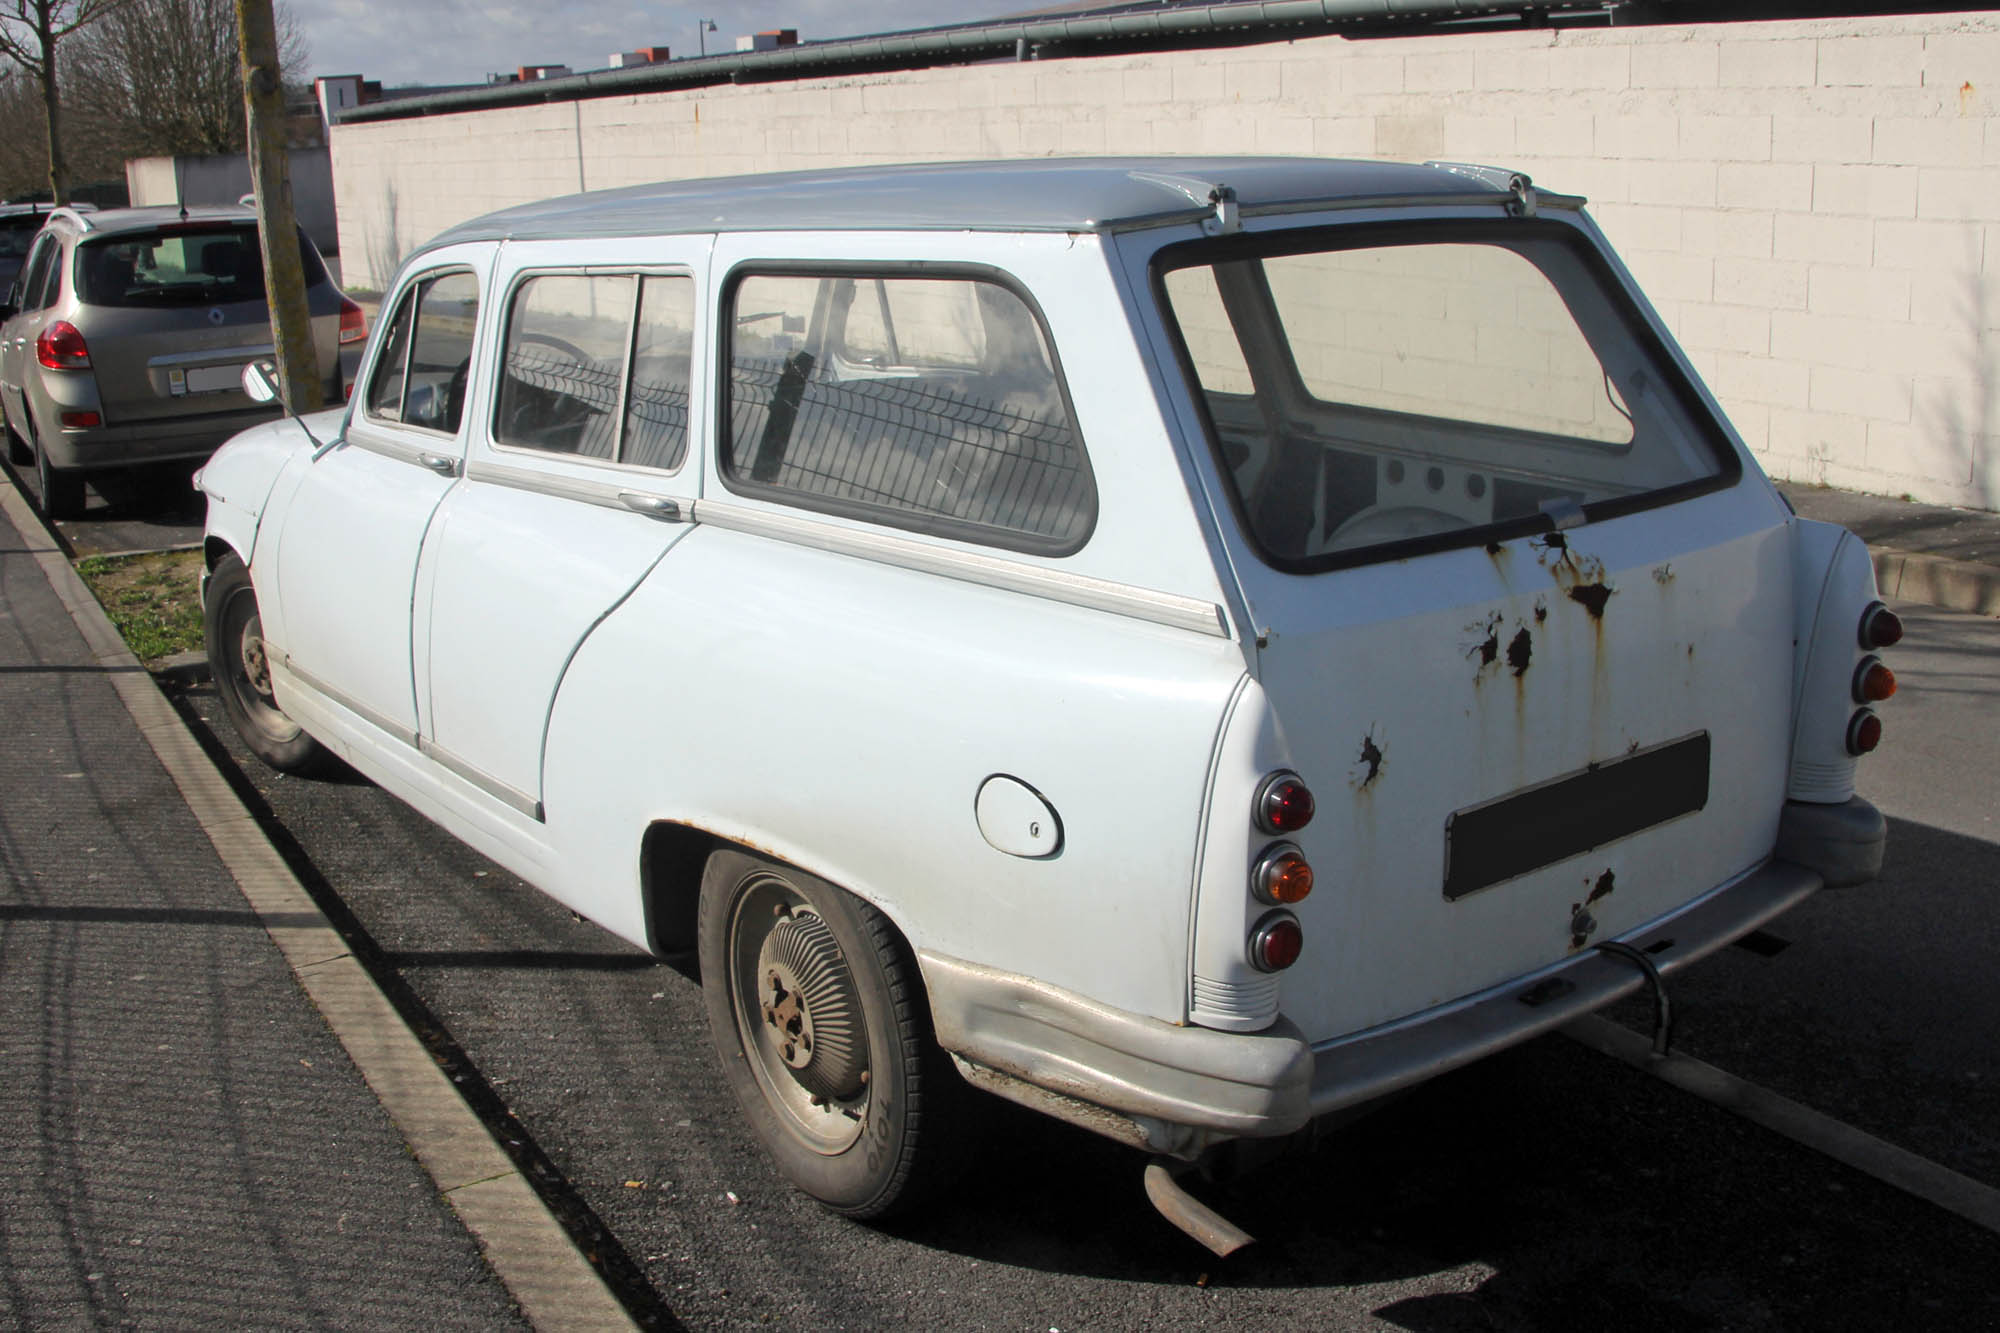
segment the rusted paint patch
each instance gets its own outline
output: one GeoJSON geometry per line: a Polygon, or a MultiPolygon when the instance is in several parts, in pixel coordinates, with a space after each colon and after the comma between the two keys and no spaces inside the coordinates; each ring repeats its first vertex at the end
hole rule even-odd
{"type": "Polygon", "coordinates": [[[1507,650],[1507,662],[1514,676],[1519,677],[1524,675],[1530,664],[1532,653],[1532,637],[1524,625],[1517,632],[1510,641],[1507,650]]]}
{"type": "Polygon", "coordinates": [[[1367,790],[1374,784],[1382,772],[1386,756],[1371,730],[1363,739],[1358,755],[1355,784],[1358,790],[1367,790]]]}
{"type": "Polygon", "coordinates": [[[1652,570],[1652,576],[1655,582],[1664,587],[1672,583],[1676,577],[1670,563],[1659,566],[1652,570]]]}
{"type": "Polygon", "coordinates": [[[1489,557],[1497,558],[1505,553],[1506,549],[1502,544],[1496,541],[1490,541],[1485,546],[1485,550],[1489,557]]]}
{"type": "Polygon", "coordinates": [[[1503,622],[1502,614],[1496,612],[1484,622],[1466,626],[1464,632],[1475,637],[1473,642],[1465,649],[1468,660],[1475,660],[1480,670],[1492,665],[1498,660],[1500,645],[1498,632],[1503,622]]]}
{"type": "Polygon", "coordinates": [[[1601,582],[1578,583],[1568,588],[1567,595],[1573,600],[1584,606],[1593,619],[1601,620],[1607,602],[1616,590],[1601,582]]]}
{"type": "Polygon", "coordinates": [[[1546,599],[1538,597],[1534,606],[1533,615],[1537,624],[1542,624],[1546,622],[1548,611],[1546,599]]]}
{"type": "Polygon", "coordinates": [[[1585,906],[1595,903],[1613,892],[1615,885],[1615,878],[1612,870],[1608,869],[1598,877],[1585,901],[1585,906]]]}
{"type": "Polygon", "coordinates": [[[1590,937],[1598,927],[1598,923],[1585,905],[1573,902],[1569,922],[1570,946],[1572,950],[1580,950],[1587,944],[1590,937]]]}

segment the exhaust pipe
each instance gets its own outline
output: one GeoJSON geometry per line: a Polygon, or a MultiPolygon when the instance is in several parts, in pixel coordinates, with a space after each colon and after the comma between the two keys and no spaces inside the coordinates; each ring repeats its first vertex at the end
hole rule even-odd
{"type": "Polygon", "coordinates": [[[1166,1220],[1218,1256],[1225,1258],[1254,1242],[1254,1238],[1187,1193],[1181,1186],[1163,1159],[1156,1159],[1145,1166],[1144,1184],[1149,1201],[1166,1220]]]}

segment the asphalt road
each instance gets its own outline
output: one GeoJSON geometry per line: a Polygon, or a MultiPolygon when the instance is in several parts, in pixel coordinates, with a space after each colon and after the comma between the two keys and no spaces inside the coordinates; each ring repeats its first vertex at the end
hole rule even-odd
{"type": "MultiPolygon", "coordinates": [[[[205,500],[190,484],[197,462],[159,464],[94,474],[87,489],[83,517],[53,524],[76,555],[107,554],[176,549],[199,546],[204,536],[205,500]]],[[[7,465],[19,488],[45,516],[35,465],[7,465]]]]}
{"type": "MultiPolygon", "coordinates": [[[[944,1207],[887,1229],[834,1218],[787,1188],[754,1145],[715,1069],[692,968],[654,963],[516,881],[365,781],[280,778],[244,757],[204,688],[184,700],[212,728],[303,879],[344,913],[479,1103],[556,1178],[550,1189],[588,1231],[647,1323],[709,1330],[784,1323],[829,1328],[1137,1329],[1175,1326],[1454,1329],[2000,1328],[2000,1238],[1556,1036],[1448,1076],[1304,1151],[1203,1191],[1263,1243],[1223,1264],[1167,1226],[1143,1199],[1137,1154],[996,1103],[981,1127],[977,1166],[944,1207]]],[[[1683,1048],[1978,1178],[2000,1186],[2000,1011],[1991,979],[2000,960],[1994,762],[2000,729],[2000,622],[1912,610],[1885,752],[1869,760],[1863,785],[1895,818],[1889,871],[1874,887],[1819,896],[1774,926],[1790,945],[1772,957],[1731,949],[1675,983],[1683,1048]]]]}

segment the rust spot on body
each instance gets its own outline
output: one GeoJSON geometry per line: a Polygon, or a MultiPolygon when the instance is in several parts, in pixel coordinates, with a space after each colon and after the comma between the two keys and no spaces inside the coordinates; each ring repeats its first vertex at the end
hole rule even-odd
{"type": "Polygon", "coordinates": [[[1468,660],[1476,660],[1480,670],[1497,662],[1500,647],[1498,633],[1503,621],[1502,614],[1495,612],[1484,622],[1466,626],[1464,632],[1479,637],[1465,650],[1468,660]]]}
{"type": "Polygon", "coordinates": [[[1532,653],[1532,639],[1528,630],[1522,626],[1510,641],[1507,650],[1507,659],[1509,667],[1517,678],[1524,675],[1530,664],[1532,653]]]}
{"type": "Polygon", "coordinates": [[[1489,557],[1498,557],[1505,553],[1506,548],[1500,543],[1496,541],[1489,541],[1484,548],[1489,557]]]}
{"type": "Polygon", "coordinates": [[[1584,606],[1593,619],[1601,621],[1608,598],[1616,591],[1601,582],[1575,584],[1568,589],[1567,595],[1573,600],[1584,606]]]}
{"type": "Polygon", "coordinates": [[[1582,949],[1597,928],[1598,924],[1585,905],[1572,903],[1569,925],[1571,946],[1572,950],[1582,949]]]}
{"type": "Polygon", "coordinates": [[[1538,598],[1534,606],[1533,615],[1538,625],[1546,622],[1548,611],[1546,600],[1542,598],[1538,598]]]}
{"type": "Polygon", "coordinates": [[[1661,565],[1652,571],[1654,581],[1664,587],[1672,583],[1676,577],[1670,563],[1661,565]]]}
{"type": "Polygon", "coordinates": [[[1384,752],[1376,742],[1371,732],[1363,738],[1358,757],[1358,761],[1361,767],[1361,775],[1357,784],[1359,789],[1366,790],[1375,782],[1381,773],[1385,758],[1384,752]]]}
{"type": "Polygon", "coordinates": [[[1608,869],[1598,877],[1585,901],[1585,906],[1595,903],[1613,892],[1615,885],[1614,872],[1608,869]]]}

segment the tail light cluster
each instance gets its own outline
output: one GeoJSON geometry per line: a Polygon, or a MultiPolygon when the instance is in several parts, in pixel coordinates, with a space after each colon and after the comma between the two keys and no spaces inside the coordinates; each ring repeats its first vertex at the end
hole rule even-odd
{"type": "Polygon", "coordinates": [[[363,341],[367,334],[366,317],[362,307],[344,295],[341,299],[338,330],[338,342],[342,345],[363,341]]]}
{"type": "Polygon", "coordinates": [[[45,327],[36,340],[36,354],[40,365],[52,369],[81,369],[90,367],[91,361],[86,342],[77,327],[65,320],[55,320],[45,327]]]}
{"type": "Polygon", "coordinates": [[[1313,887],[1313,870],[1298,846],[1283,837],[1301,831],[1312,819],[1315,807],[1312,794],[1297,774],[1282,770],[1268,775],[1260,785],[1253,803],[1252,822],[1260,832],[1280,839],[1266,846],[1256,858],[1249,877],[1252,897],[1275,908],[1258,919],[1250,934],[1247,951],[1250,964],[1261,972],[1280,972],[1295,963],[1303,950],[1303,931],[1297,917],[1286,908],[1307,898],[1313,887]]]}
{"type": "Polygon", "coordinates": [[[1851,695],[1858,708],[1849,720],[1845,740],[1847,752],[1854,757],[1867,754],[1879,745],[1882,733],[1881,719],[1869,705],[1891,698],[1898,688],[1894,674],[1873,651],[1892,646],[1901,640],[1903,627],[1899,617],[1879,600],[1864,608],[1857,630],[1858,644],[1867,653],[1858,664],[1852,678],[1851,695]]]}

